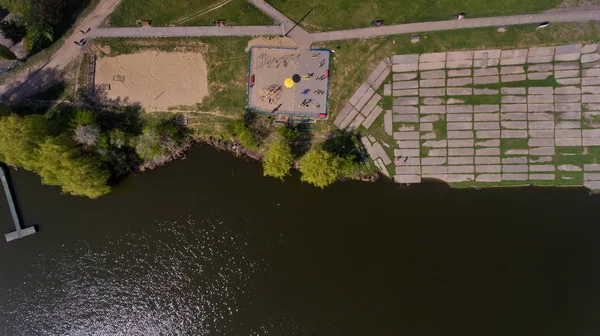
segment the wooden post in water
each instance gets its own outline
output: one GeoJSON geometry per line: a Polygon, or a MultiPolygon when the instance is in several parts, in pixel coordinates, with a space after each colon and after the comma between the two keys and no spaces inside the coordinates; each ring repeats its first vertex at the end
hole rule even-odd
{"type": "Polygon", "coordinates": [[[36,233],[36,229],[33,227],[28,227],[22,230],[10,189],[9,188],[4,169],[1,165],[0,167],[0,177],[5,194],[9,207],[11,214],[15,227],[15,231],[5,234],[5,238],[7,242],[14,240],[19,239],[26,236],[31,235],[36,233]]]}

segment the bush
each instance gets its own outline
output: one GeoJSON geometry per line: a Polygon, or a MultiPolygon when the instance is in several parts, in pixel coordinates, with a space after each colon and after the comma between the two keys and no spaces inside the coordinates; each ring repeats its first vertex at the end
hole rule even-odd
{"type": "Polygon", "coordinates": [[[239,119],[234,121],[229,125],[228,124],[228,129],[231,135],[237,139],[243,146],[251,150],[259,150],[259,143],[257,137],[248,127],[244,119],[239,119]]]}
{"type": "Polygon", "coordinates": [[[26,35],[27,31],[25,27],[16,23],[12,21],[0,21],[0,29],[5,38],[9,39],[15,44],[21,41],[26,35]]]}
{"type": "Polygon", "coordinates": [[[337,180],[340,175],[340,168],[341,160],[338,156],[321,149],[313,149],[306,154],[301,160],[301,164],[300,171],[302,174],[301,180],[312,184],[318,187],[323,188],[331,184],[337,180]]]}
{"type": "Polygon", "coordinates": [[[293,163],[293,157],[291,147],[283,140],[274,140],[269,146],[263,159],[264,176],[270,176],[281,179],[287,175],[288,175],[293,163]]]}
{"type": "Polygon", "coordinates": [[[16,57],[14,53],[7,47],[3,45],[0,45],[0,60],[12,60],[16,59],[16,57]]]}

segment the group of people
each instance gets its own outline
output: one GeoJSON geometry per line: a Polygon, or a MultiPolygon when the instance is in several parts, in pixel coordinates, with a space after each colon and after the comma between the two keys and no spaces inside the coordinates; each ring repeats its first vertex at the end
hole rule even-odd
{"type": "MultiPolygon", "coordinates": [[[[87,41],[85,38],[83,38],[78,41],[74,41],[74,42],[77,46],[81,47],[85,45],[87,41]]],[[[91,31],[91,28],[89,28],[85,31],[81,30],[79,31],[84,35],[85,35],[91,31]]]]}

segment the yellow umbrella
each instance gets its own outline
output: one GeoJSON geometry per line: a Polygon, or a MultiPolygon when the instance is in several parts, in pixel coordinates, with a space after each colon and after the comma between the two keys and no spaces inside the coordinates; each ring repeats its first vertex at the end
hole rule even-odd
{"type": "Polygon", "coordinates": [[[292,88],[294,85],[295,84],[292,78],[287,78],[286,80],[285,78],[284,84],[286,88],[292,88]]]}

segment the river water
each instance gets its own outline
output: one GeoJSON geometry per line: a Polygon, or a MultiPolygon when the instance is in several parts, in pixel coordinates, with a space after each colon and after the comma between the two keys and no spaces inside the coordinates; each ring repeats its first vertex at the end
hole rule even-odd
{"type": "MultiPolygon", "coordinates": [[[[61,195],[58,188],[42,186],[38,177],[23,171],[10,171],[24,225],[40,225],[37,235],[9,243],[0,242],[0,335],[408,335],[412,336],[469,335],[597,335],[600,331],[600,198],[582,189],[533,188],[494,190],[452,190],[442,184],[431,183],[404,188],[382,180],[372,184],[350,181],[322,190],[301,183],[296,174],[283,182],[262,177],[260,164],[241,160],[206,146],[199,146],[190,151],[187,159],[125,179],[110,195],[94,200],[61,195]]],[[[0,209],[1,233],[12,231],[8,209],[3,204],[0,209]]]]}

